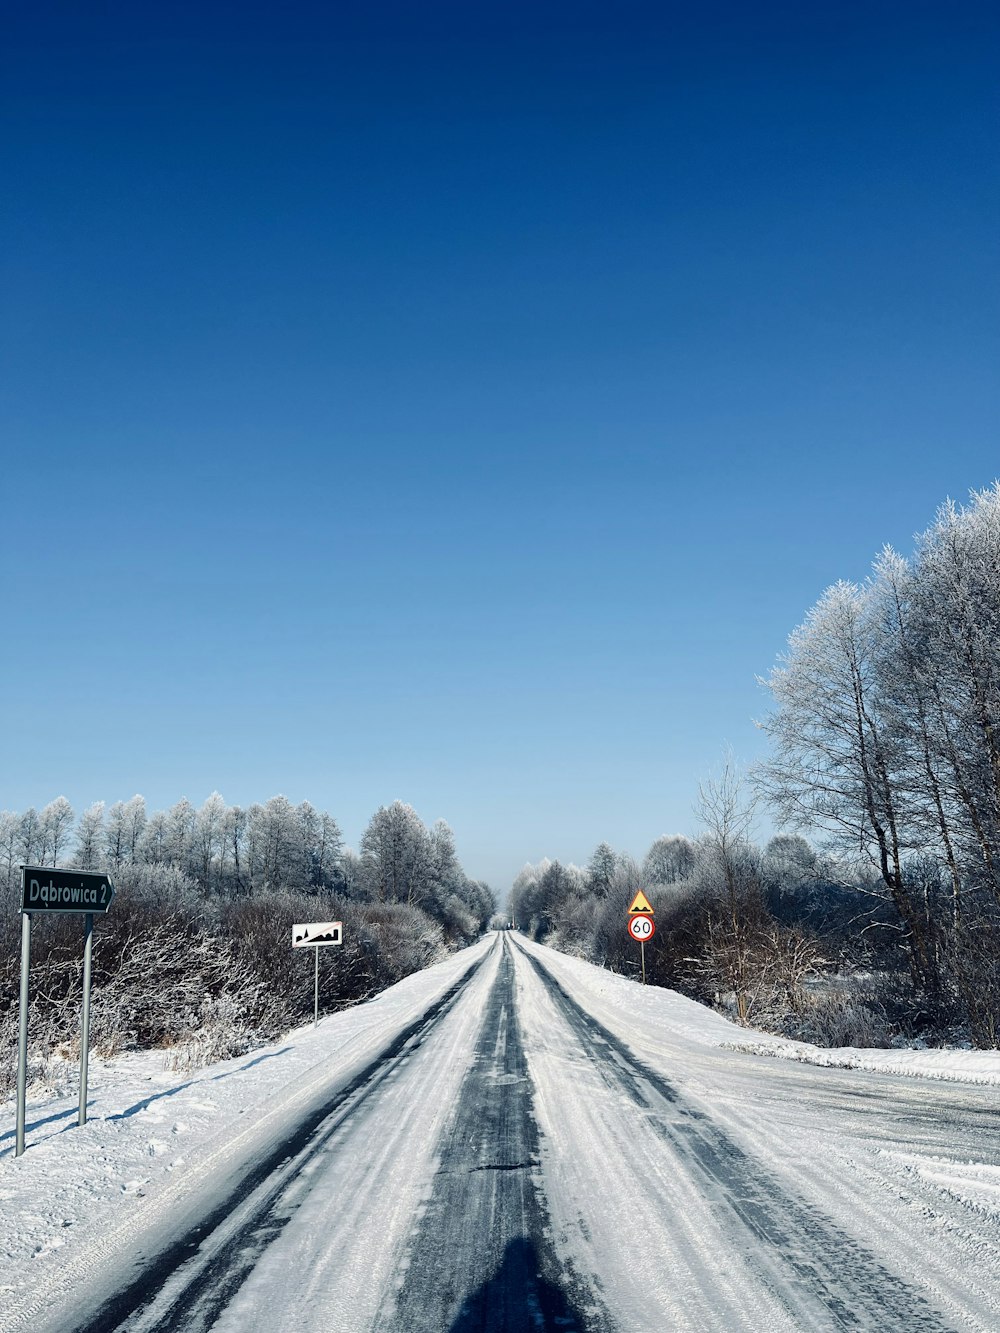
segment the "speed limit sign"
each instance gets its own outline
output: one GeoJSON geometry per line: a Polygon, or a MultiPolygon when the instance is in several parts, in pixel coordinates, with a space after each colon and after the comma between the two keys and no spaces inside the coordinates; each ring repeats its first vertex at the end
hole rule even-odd
{"type": "Polygon", "coordinates": [[[632,938],[641,943],[651,939],[655,932],[655,923],[650,916],[643,914],[631,916],[628,923],[628,931],[632,938]]]}

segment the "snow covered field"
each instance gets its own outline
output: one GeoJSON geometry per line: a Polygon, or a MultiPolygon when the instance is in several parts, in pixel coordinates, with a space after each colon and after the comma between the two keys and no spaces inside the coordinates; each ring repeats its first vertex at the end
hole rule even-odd
{"type": "Polygon", "coordinates": [[[748,1032],[674,993],[644,987],[517,937],[492,937],[359,1006],[246,1057],[184,1075],[165,1071],[162,1052],[92,1064],[90,1123],[77,1128],[75,1096],[31,1100],[25,1156],[13,1159],[14,1105],[0,1107],[0,1330],[179,1328],[452,1331],[544,1327],[615,1330],[981,1329],[1000,1328],[1000,1055],[974,1052],[828,1052],[748,1032]]]}

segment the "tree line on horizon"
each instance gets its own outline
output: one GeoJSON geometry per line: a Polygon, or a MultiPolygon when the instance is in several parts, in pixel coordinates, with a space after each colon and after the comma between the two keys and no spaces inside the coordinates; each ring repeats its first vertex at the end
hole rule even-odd
{"type": "Polygon", "coordinates": [[[982,1048],[1000,1046],[1000,482],[961,505],[946,502],[907,559],[886,546],[863,584],[841,581],[826,590],[790,638],[787,651],[766,680],[775,707],[760,725],[772,743],[771,755],[752,775],[753,786],[789,833],[760,850],[749,840],[749,807],[732,773],[703,789],[698,809],[706,833],[695,841],[661,839],[642,867],[620,863],[609,879],[609,848],[584,871],[530,868],[520,876],[511,902],[536,938],[553,938],[614,966],[617,955],[597,929],[580,929],[572,907],[552,911],[552,880],[566,881],[570,906],[583,894],[607,900],[607,884],[646,879],[658,904],[653,966],[666,984],[730,1005],[737,1018],[809,1035],[809,994],[843,1006],[847,971],[866,974],[858,1025],[914,1035],[966,1038],[982,1048]]]}
{"type": "MultiPolygon", "coordinates": [[[[359,1001],[481,936],[497,908],[491,887],[466,875],[458,860],[453,832],[444,819],[427,828],[410,805],[397,801],[374,812],[355,851],[345,847],[336,819],[305,801],[295,806],[282,795],[241,809],[214,793],[198,808],[183,798],[166,811],[148,811],[143,798],[89,806],[78,818],[63,796],[39,810],[0,813],[0,1094],[9,1089],[14,1072],[19,974],[20,864],[108,871],[117,891],[111,908],[95,930],[93,1032],[95,1050],[106,1054],[130,1047],[170,1047],[176,1060],[198,1063],[240,1053],[301,1023],[312,1013],[311,971],[290,954],[291,927],[296,921],[343,920],[343,944],[320,950],[321,1004],[326,1011],[359,1001]]],[[[76,1047],[81,983],[80,915],[38,914],[33,928],[30,1021],[33,1071],[42,1072],[53,1051],[76,1047]]]]}

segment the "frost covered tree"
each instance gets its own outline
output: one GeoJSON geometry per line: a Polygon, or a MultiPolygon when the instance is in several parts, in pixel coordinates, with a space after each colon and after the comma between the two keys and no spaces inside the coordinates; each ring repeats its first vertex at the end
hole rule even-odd
{"type": "Polygon", "coordinates": [[[617,863],[617,859],[613,850],[607,842],[601,842],[592,855],[587,868],[587,881],[590,892],[600,898],[606,898],[614,878],[617,863]]]}
{"type": "Polygon", "coordinates": [[[498,909],[497,895],[487,882],[466,879],[464,896],[473,914],[475,924],[476,934],[480,934],[488,928],[498,909]]]}
{"type": "Polygon", "coordinates": [[[433,875],[433,853],[431,840],[423,824],[412,807],[397,800],[387,807],[381,806],[372,817],[361,838],[360,851],[363,872],[369,893],[377,900],[419,905],[428,895],[433,875]]]}
{"type": "Polygon", "coordinates": [[[116,801],[107,809],[103,829],[105,859],[115,867],[138,860],[146,822],[145,802],[142,796],[136,795],[126,802],[116,801]]]}
{"type": "Polygon", "coordinates": [[[320,813],[311,848],[311,858],[313,870],[313,882],[317,885],[331,885],[337,882],[340,871],[343,843],[341,831],[336,819],[325,811],[320,813]]]}
{"type": "Polygon", "coordinates": [[[903,614],[912,660],[906,673],[916,694],[907,715],[907,738],[916,753],[926,739],[927,753],[920,774],[924,809],[934,804],[933,782],[937,776],[941,810],[937,812],[937,830],[945,847],[949,817],[953,852],[972,868],[1000,902],[1000,641],[1000,489],[975,495],[968,510],[944,505],[931,528],[922,535],[904,587],[907,596],[903,614]],[[918,702],[927,716],[917,716],[918,702]]]}
{"type": "Polygon", "coordinates": [[[362,895],[364,886],[364,872],[360,856],[352,848],[346,848],[341,852],[339,864],[340,885],[345,895],[350,899],[357,899],[362,895]]]}
{"type": "MultiPolygon", "coordinates": [[[[979,1010],[1000,926],[1000,485],[973,495],[967,507],[944,504],[908,560],[887,548],[880,554],[865,585],[838,584],[826,591],[790,640],[788,652],[767,681],[777,709],[763,724],[775,747],[762,775],[764,788],[790,826],[825,831],[843,849],[853,848],[869,859],[900,921],[914,979],[925,992],[943,993],[952,985],[979,1010]],[[978,971],[979,981],[969,978],[970,960],[979,957],[978,971]],[[928,875],[928,856],[937,860],[938,872],[928,875]]],[[[1000,1011],[1000,980],[994,1006],[1000,1011]]]]}
{"type": "Polygon", "coordinates": [[[245,858],[250,889],[276,889],[287,885],[302,888],[309,883],[309,873],[302,840],[300,823],[293,805],[284,795],[277,795],[262,804],[254,804],[248,808],[245,847],[245,858]]]}
{"type": "Polygon", "coordinates": [[[224,798],[217,792],[212,792],[196,813],[193,840],[199,878],[202,890],[207,891],[213,886],[213,876],[219,868],[225,848],[226,808],[224,798]]]}
{"type": "Polygon", "coordinates": [[[165,833],[165,854],[167,862],[183,871],[193,867],[194,840],[197,815],[193,805],[186,797],[181,797],[167,813],[165,833]]]}
{"type": "Polygon", "coordinates": [[[302,801],[295,809],[298,836],[297,859],[304,875],[303,886],[318,886],[318,882],[315,851],[319,837],[320,815],[310,801],[302,801]]]}
{"type": "Polygon", "coordinates": [[[514,880],[508,897],[508,909],[515,928],[529,932],[533,907],[533,897],[538,883],[544,873],[553,863],[547,857],[537,864],[526,863],[514,880]]]}
{"type": "Polygon", "coordinates": [[[222,834],[223,844],[222,863],[228,867],[227,874],[230,891],[237,895],[244,891],[244,873],[246,868],[245,839],[248,820],[247,813],[239,806],[227,807],[224,817],[222,834]]]}
{"type": "Polygon", "coordinates": [[[457,855],[454,834],[451,828],[445,820],[437,819],[430,832],[430,846],[434,878],[442,885],[452,887],[463,878],[457,855]]]}
{"type": "Polygon", "coordinates": [[[43,832],[40,817],[34,807],[29,807],[20,817],[18,828],[18,843],[17,856],[20,863],[27,864],[38,864],[44,854],[43,832]]]}
{"type": "Polygon", "coordinates": [[[816,852],[804,837],[794,834],[780,834],[771,838],[764,848],[761,858],[761,875],[775,901],[781,903],[786,901],[794,902],[816,878],[819,872],[819,862],[816,852]]]}
{"type": "Polygon", "coordinates": [[[336,879],[342,843],[341,833],[337,822],[327,813],[318,811],[307,801],[303,801],[295,810],[298,823],[299,850],[298,865],[306,877],[302,883],[317,888],[332,884],[336,879]]]}
{"type": "MultiPolygon", "coordinates": [[[[457,856],[453,831],[444,819],[437,819],[428,834],[428,860],[424,905],[436,918],[449,914],[457,925],[463,916],[468,918],[471,904],[468,885],[457,856]]],[[[471,918],[456,933],[470,933],[472,927],[471,918]]]]}
{"type": "Polygon", "coordinates": [[[76,816],[65,796],[60,796],[43,808],[40,817],[42,854],[44,863],[56,866],[65,855],[76,816]]]}
{"type": "Polygon", "coordinates": [[[116,801],[108,808],[103,831],[105,856],[111,866],[117,868],[126,860],[128,848],[128,840],[125,805],[123,801],[116,801]]]}
{"type": "Polygon", "coordinates": [[[643,865],[643,875],[649,883],[662,884],[670,884],[688,878],[693,871],[696,857],[694,845],[690,840],[682,835],[661,836],[652,845],[647,853],[643,865]]]}
{"type": "Polygon", "coordinates": [[[138,860],[140,846],[143,836],[147,819],[145,799],[137,793],[125,803],[122,816],[123,834],[123,847],[131,864],[138,860]]]}
{"type": "Polygon", "coordinates": [[[546,859],[537,866],[521,871],[512,894],[512,903],[519,928],[530,934],[533,939],[543,942],[556,931],[561,914],[568,904],[586,889],[586,875],[574,866],[564,866],[559,862],[546,859]]]}
{"type": "Polygon", "coordinates": [[[712,896],[707,915],[708,942],[704,955],[705,965],[714,968],[716,989],[732,991],[739,1021],[747,1023],[759,967],[759,938],[766,916],[750,833],[754,812],[752,799],[747,798],[744,783],[732,759],[728,759],[721,775],[700,785],[696,810],[708,833],[700,851],[705,873],[711,877],[712,896]]]}
{"type": "Polygon", "coordinates": [[[77,825],[74,855],[75,862],[81,869],[88,870],[96,869],[102,866],[104,861],[104,820],[105,802],[98,801],[86,809],[81,816],[77,825]]]}
{"type": "Polygon", "coordinates": [[[167,860],[168,839],[167,816],[164,811],[154,811],[148,818],[142,834],[139,852],[143,861],[151,864],[161,864],[167,860]]]}
{"type": "Polygon", "coordinates": [[[938,981],[930,926],[906,880],[904,860],[916,848],[909,791],[899,778],[906,759],[903,740],[886,709],[881,672],[882,655],[878,636],[880,605],[875,589],[841,582],[829,588],[790,639],[789,651],[767,681],[778,710],[762,724],[774,747],[773,757],[761,768],[761,786],[787,826],[825,829],[859,850],[877,870],[883,887],[905,926],[911,967],[917,983],[934,990],[938,981]]]}
{"type": "Polygon", "coordinates": [[[20,817],[17,813],[9,811],[0,811],[0,884],[9,891],[13,891],[17,878],[18,855],[20,839],[20,817]]]}

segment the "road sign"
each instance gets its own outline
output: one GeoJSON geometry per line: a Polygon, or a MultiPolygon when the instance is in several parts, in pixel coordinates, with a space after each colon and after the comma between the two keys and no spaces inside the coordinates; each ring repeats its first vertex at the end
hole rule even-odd
{"type": "Polygon", "coordinates": [[[639,890],[628,909],[629,914],[646,913],[652,915],[654,910],[648,899],[642,890],[639,890]]]}
{"type": "Polygon", "coordinates": [[[15,1158],[24,1154],[25,1140],[30,961],[32,917],[38,913],[78,913],[84,915],[84,947],[82,987],[80,1077],[78,1125],[86,1124],[89,1057],[93,916],[107,912],[114,896],[114,888],[108,875],[63,868],[22,865],[22,938],[19,1004],[19,1030],[15,1149],[15,1158]]]}
{"type": "Polygon", "coordinates": [[[342,922],[325,922],[296,924],[292,926],[292,947],[317,947],[323,945],[333,945],[342,943],[342,922]]]}
{"type": "Polygon", "coordinates": [[[53,912],[106,913],[114,896],[114,887],[106,874],[63,869],[22,866],[22,912],[53,912]]]}
{"type": "Polygon", "coordinates": [[[652,938],[655,933],[655,923],[651,916],[644,914],[638,914],[630,917],[628,924],[628,931],[632,938],[642,943],[652,938]]]}
{"type": "Polygon", "coordinates": [[[319,946],[342,944],[342,921],[293,924],[292,929],[292,948],[311,947],[315,949],[314,958],[314,1027],[318,1025],[319,987],[319,946]]]}

